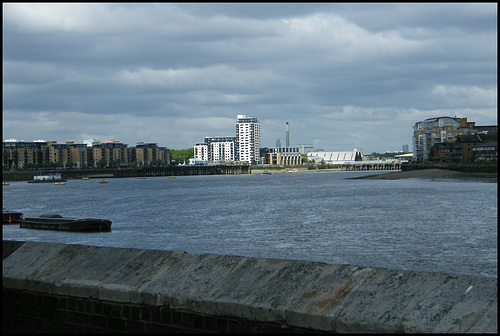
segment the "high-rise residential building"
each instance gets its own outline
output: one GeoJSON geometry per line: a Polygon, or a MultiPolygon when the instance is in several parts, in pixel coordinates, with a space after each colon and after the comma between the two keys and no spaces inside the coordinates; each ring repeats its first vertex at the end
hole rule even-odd
{"type": "Polygon", "coordinates": [[[236,138],[237,142],[236,151],[236,156],[239,161],[247,162],[250,164],[260,164],[260,123],[257,118],[249,117],[245,115],[237,115],[236,128],[236,138]]]}

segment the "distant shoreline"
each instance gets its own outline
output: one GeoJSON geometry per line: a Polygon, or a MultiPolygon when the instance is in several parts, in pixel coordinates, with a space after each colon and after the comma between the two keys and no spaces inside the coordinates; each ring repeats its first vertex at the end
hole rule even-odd
{"type": "Polygon", "coordinates": [[[497,173],[473,173],[456,171],[452,170],[442,169],[418,169],[420,170],[402,171],[390,172],[383,174],[372,175],[357,177],[357,179],[381,179],[392,180],[408,178],[448,178],[471,179],[479,179],[493,182],[497,182],[497,173]]]}
{"type": "MultiPolygon", "coordinates": [[[[473,179],[482,180],[486,182],[497,182],[497,173],[474,173],[464,172],[446,169],[437,169],[431,168],[429,169],[422,169],[407,171],[387,171],[382,173],[380,170],[373,170],[373,172],[377,174],[370,175],[366,175],[358,177],[354,177],[353,179],[374,179],[393,180],[411,178],[426,178],[430,179],[443,178],[473,179]]],[[[330,169],[312,170],[305,168],[296,168],[301,173],[336,171],[344,171],[340,169],[330,169]]],[[[286,173],[291,169],[268,169],[271,174],[277,174],[286,173]]],[[[262,168],[252,168],[251,174],[262,174],[266,169],[262,168]]],[[[363,171],[367,173],[369,171],[363,171]]]]}
{"type": "Polygon", "coordinates": [[[266,168],[262,168],[258,167],[260,168],[251,168],[251,174],[263,174],[264,171],[267,171],[273,174],[277,173],[276,174],[287,173],[292,169],[296,169],[299,173],[306,172],[314,172],[317,170],[310,170],[306,168],[300,168],[302,167],[294,168],[284,168],[280,169],[266,168]]]}

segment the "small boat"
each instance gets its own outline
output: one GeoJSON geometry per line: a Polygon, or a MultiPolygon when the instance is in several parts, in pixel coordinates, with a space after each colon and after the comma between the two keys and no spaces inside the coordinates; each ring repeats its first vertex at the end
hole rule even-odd
{"type": "Polygon", "coordinates": [[[83,177],[82,180],[89,180],[89,177],[83,177]]]}
{"type": "Polygon", "coordinates": [[[9,183],[5,182],[3,182],[3,186],[9,186],[9,183]]]}
{"type": "Polygon", "coordinates": [[[111,231],[111,221],[109,220],[92,217],[93,218],[66,218],[59,215],[42,215],[38,217],[28,217],[19,220],[20,226],[22,228],[64,231],[103,232],[101,231],[107,232],[111,231]]]}
{"type": "Polygon", "coordinates": [[[175,179],[175,176],[169,176],[170,179],[175,179]]]}
{"type": "Polygon", "coordinates": [[[28,179],[28,183],[47,183],[62,182],[66,182],[67,180],[62,178],[60,173],[56,173],[58,174],[53,174],[43,175],[33,176],[33,179],[29,180],[28,179]]]}
{"type": "Polygon", "coordinates": [[[146,177],[138,177],[138,179],[146,179],[146,177]]]}
{"type": "Polygon", "coordinates": [[[272,175],[272,173],[267,170],[264,170],[263,173],[265,175],[272,175]]]}
{"type": "Polygon", "coordinates": [[[15,224],[19,222],[19,220],[23,218],[23,213],[16,211],[12,211],[3,209],[3,224],[15,224]]]}
{"type": "Polygon", "coordinates": [[[108,183],[108,181],[106,180],[100,180],[99,183],[108,183]]]}
{"type": "Polygon", "coordinates": [[[55,183],[53,184],[55,185],[65,185],[65,182],[57,182],[55,183]]]}

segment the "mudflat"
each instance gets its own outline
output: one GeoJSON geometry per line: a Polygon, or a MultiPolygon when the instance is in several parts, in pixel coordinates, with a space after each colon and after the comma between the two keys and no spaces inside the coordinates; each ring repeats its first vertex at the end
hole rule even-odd
{"type": "Polygon", "coordinates": [[[414,178],[449,178],[478,179],[482,179],[493,182],[497,182],[497,173],[474,173],[464,172],[442,169],[421,169],[419,170],[390,172],[385,174],[381,174],[365,176],[360,178],[375,179],[391,179],[414,178]]]}

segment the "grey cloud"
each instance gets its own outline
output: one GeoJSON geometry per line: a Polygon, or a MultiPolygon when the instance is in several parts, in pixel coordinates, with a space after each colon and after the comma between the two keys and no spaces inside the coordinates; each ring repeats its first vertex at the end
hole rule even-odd
{"type": "Polygon", "coordinates": [[[363,147],[368,151],[396,150],[411,141],[411,126],[414,122],[440,114],[463,114],[479,124],[496,124],[497,60],[496,4],[160,4],[111,4],[72,4],[66,5],[4,4],[4,138],[49,138],[63,141],[80,136],[113,137],[130,144],[140,141],[155,141],[170,148],[187,148],[203,140],[204,136],[231,135],[234,131],[234,121],[237,113],[258,117],[263,125],[263,146],[272,146],[277,137],[283,137],[284,122],[289,121],[294,131],[293,141],[316,144],[321,148],[332,150],[363,147]],[[104,125],[96,132],[89,131],[97,116],[104,125]],[[132,132],[132,125],[139,125],[148,132],[132,132]],[[22,113],[27,116],[24,128],[20,126],[22,113]],[[394,137],[388,135],[392,128],[400,130],[394,137]],[[29,119],[46,121],[36,126],[29,119]],[[62,128],[79,134],[60,133],[62,128]]]}

